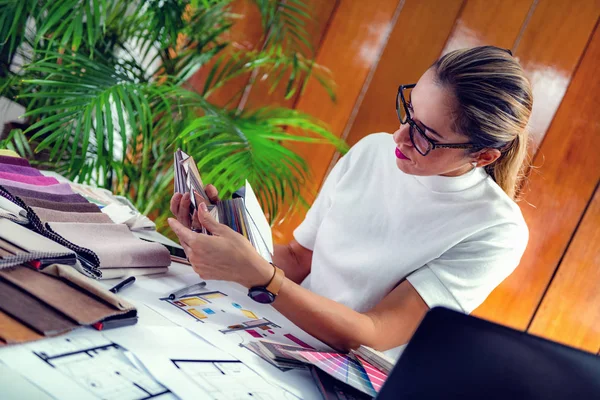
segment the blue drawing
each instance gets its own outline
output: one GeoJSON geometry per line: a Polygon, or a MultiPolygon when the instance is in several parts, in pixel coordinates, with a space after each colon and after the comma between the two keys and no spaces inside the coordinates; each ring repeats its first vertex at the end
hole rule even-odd
{"type": "Polygon", "coordinates": [[[203,311],[207,314],[212,315],[210,314],[215,314],[215,313],[212,309],[208,308],[204,308],[203,311]]]}
{"type": "Polygon", "coordinates": [[[232,303],[233,307],[240,309],[242,308],[242,306],[236,303],[232,303]]]}

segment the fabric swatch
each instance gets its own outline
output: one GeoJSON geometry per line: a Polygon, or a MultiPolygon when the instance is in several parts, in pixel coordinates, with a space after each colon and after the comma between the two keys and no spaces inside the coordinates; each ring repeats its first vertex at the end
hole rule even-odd
{"type": "Polygon", "coordinates": [[[163,245],[144,241],[134,236],[126,225],[120,224],[100,224],[52,223],[48,224],[53,230],[66,239],[95,252],[100,260],[100,268],[165,267],[170,266],[170,255],[168,251],[163,245]]]}
{"type": "Polygon", "coordinates": [[[0,172],[10,173],[14,174],[18,174],[26,176],[38,177],[43,176],[41,172],[33,167],[16,165],[8,164],[0,164],[0,172]]]}
{"type": "Polygon", "coordinates": [[[43,223],[50,222],[61,222],[84,223],[114,223],[109,216],[103,213],[81,212],[72,212],[60,211],[36,207],[31,207],[35,212],[43,223]]]}
{"type": "Polygon", "coordinates": [[[56,179],[52,177],[38,176],[27,176],[25,175],[6,172],[0,172],[0,179],[3,179],[36,185],[45,186],[50,185],[54,185],[60,183],[56,179]]]}
{"type": "Polygon", "coordinates": [[[48,306],[42,302],[4,280],[0,280],[0,309],[12,317],[18,320],[37,332],[47,336],[51,336],[63,333],[76,328],[78,325],[62,314],[48,306]]]}
{"type": "Polygon", "coordinates": [[[8,315],[1,311],[0,312],[0,339],[8,344],[12,344],[38,340],[44,337],[42,336],[8,315]]]}
{"type": "Polygon", "coordinates": [[[100,321],[110,316],[115,316],[125,313],[100,300],[96,300],[87,293],[83,292],[59,279],[24,266],[0,270],[0,276],[6,280],[69,317],[80,324],[87,325],[100,321]]]}
{"type": "Polygon", "coordinates": [[[45,186],[35,185],[14,181],[4,179],[0,179],[0,185],[5,187],[9,186],[14,188],[18,188],[32,190],[40,192],[44,192],[48,193],[68,195],[76,193],[71,189],[71,186],[67,183],[63,183],[45,186]]]}
{"type": "Polygon", "coordinates": [[[123,278],[131,276],[141,276],[157,274],[164,273],[168,272],[168,267],[152,267],[148,268],[142,267],[137,267],[133,268],[112,268],[102,269],[102,277],[101,275],[100,280],[109,279],[123,278]]]}
{"type": "Polygon", "coordinates": [[[3,186],[14,196],[38,199],[62,203],[89,203],[84,197],[78,194],[55,194],[42,191],[32,190],[14,187],[9,185],[3,186]]]}
{"type": "Polygon", "coordinates": [[[97,282],[82,275],[75,271],[71,267],[60,264],[53,264],[43,269],[42,272],[49,275],[57,277],[74,285],[100,298],[120,310],[125,311],[131,311],[135,310],[135,306],[113,293],[97,282]]]}
{"type": "Polygon", "coordinates": [[[76,254],[71,250],[52,240],[9,220],[2,218],[0,221],[0,245],[5,252],[17,254],[3,255],[0,259],[0,268],[5,268],[35,260],[39,260],[44,264],[48,265],[56,262],[60,262],[66,264],[74,264],[77,259],[76,254]],[[25,251],[17,251],[22,248],[25,251]]]}
{"type": "Polygon", "coordinates": [[[8,200],[22,208],[26,211],[29,222],[29,229],[75,252],[78,262],[74,264],[75,269],[81,267],[80,271],[85,271],[86,275],[98,278],[102,275],[98,267],[100,262],[96,254],[89,249],[78,246],[52,231],[47,224],[43,224],[35,212],[28,205],[24,203],[22,199],[13,196],[0,185],[0,197],[8,200]]]}
{"type": "Polygon", "coordinates": [[[30,163],[26,159],[18,157],[2,155],[0,152],[0,164],[4,164],[15,165],[20,166],[31,167],[30,163]]]}
{"type": "Polygon", "coordinates": [[[25,252],[25,250],[9,242],[2,239],[0,239],[0,249],[1,249],[6,253],[14,255],[23,252],[25,252]]]}
{"type": "Polygon", "coordinates": [[[0,149],[0,156],[6,156],[10,157],[21,158],[19,155],[19,154],[12,150],[8,149],[0,149]]]}
{"type": "Polygon", "coordinates": [[[98,206],[94,204],[87,202],[71,203],[65,203],[40,199],[33,198],[24,196],[19,196],[23,201],[26,204],[30,207],[36,207],[43,208],[60,211],[73,212],[95,212],[99,213],[101,212],[98,206]]]}
{"type": "Polygon", "coordinates": [[[2,217],[10,219],[18,223],[23,224],[28,223],[27,214],[26,210],[19,206],[15,204],[7,198],[0,196],[0,214],[2,217]]]}

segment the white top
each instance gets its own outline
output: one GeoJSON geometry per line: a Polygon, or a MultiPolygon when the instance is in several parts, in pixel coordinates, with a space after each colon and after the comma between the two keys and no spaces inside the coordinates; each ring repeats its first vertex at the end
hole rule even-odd
{"type": "MultiPolygon", "coordinates": [[[[406,278],[414,287],[429,307],[442,306],[469,313],[481,304],[494,288],[513,272],[519,262],[528,241],[528,229],[519,208],[481,167],[457,177],[407,175],[397,167],[394,154],[396,145],[391,134],[379,133],[362,138],[333,168],[305,219],[294,232],[295,239],[303,246],[313,251],[311,271],[301,286],[360,312],[368,311],[406,278]]],[[[394,357],[399,351],[385,352],[394,357]]]]}

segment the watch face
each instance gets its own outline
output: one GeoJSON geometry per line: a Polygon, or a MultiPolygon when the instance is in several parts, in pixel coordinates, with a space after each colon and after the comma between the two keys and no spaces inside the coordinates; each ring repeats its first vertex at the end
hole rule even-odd
{"type": "Polygon", "coordinates": [[[248,295],[251,298],[255,301],[259,303],[265,304],[269,304],[273,302],[275,300],[275,296],[264,288],[258,287],[254,287],[249,290],[248,295]]]}

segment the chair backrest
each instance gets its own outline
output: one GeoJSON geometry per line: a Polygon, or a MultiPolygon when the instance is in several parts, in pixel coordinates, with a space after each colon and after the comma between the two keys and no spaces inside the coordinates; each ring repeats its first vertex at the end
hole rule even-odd
{"type": "Polygon", "coordinates": [[[402,399],[458,399],[462,400],[477,399],[517,399],[521,400],[536,399],[600,399],[600,357],[569,347],[483,320],[443,308],[434,308],[428,312],[378,395],[377,400],[402,399]]]}

